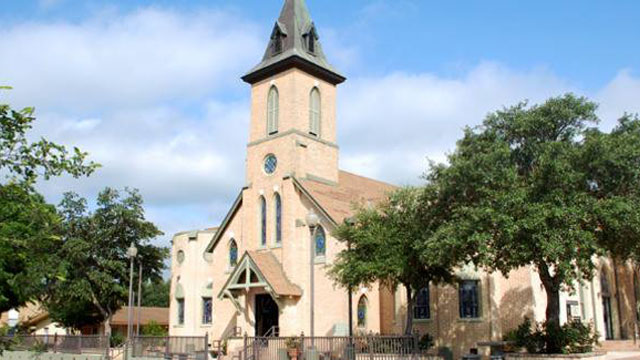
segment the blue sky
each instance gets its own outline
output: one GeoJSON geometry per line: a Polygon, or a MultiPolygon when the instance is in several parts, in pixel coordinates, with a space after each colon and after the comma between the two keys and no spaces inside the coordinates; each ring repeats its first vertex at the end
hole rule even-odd
{"type": "MultiPolygon", "coordinates": [[[[157,241],[166,245],[174,232],[215,226],[222,219],[244,182],[244,158],[249,116],[249,88],[238,78],[260,60],[270,31],[283,3],[279,0],[202,0],[122,1],[62,0],[18,1],[0,0],[0,49],[0,84],[12,85],[14,90],[0,94],[0,100],[16,107],[35,105],[38,119],[34,133],[89,151],[104,167],[89,179],[76,180],[64,178],[41,184],[40,189],[53,203],[68,189],[92,198],[104,186],[139,188],[147,201],[148,216],[168,234],[157,241]]],[[[397,184],[417,184],[426,167],[427,159],[444,160],[464,126],[478,124],[488,112],[528,98],[532,103],[570,90],[599,101],[603,128],[610,128],[624,111],[640,113],[640,2],[631,0],[607,1],[543,1],[307,0],[328,57],[349,79],[339,90],[338,131],[342,168],[397,184]]]]}

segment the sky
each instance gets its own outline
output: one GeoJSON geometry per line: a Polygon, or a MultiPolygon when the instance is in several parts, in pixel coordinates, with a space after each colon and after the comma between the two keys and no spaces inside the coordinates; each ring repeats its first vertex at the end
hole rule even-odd
{"type": "MultiPolygon", "coordinates": [[[[11,85],[13,90],[0,92],[0,101],[16,108],[35,106],[37,122],[32,135],[83,149],[103,167],[88,179],[61,178],[39,184],[39,189],[51,203],[57,203],[65,191],[74,191],[92,200],[104,186],[138,188],[144,197],[148,217],[166,234],[154,241],[168,247],[173,234],[179,231],[206,228],[219,225],[244,183],[244,165],[249,122],[249,86],[239,78],[261,60],[272,27],[282,6],[282,0],[137,0],[107,1],[85,0],[0,0],[0,85],[11,85]]],[[[349,80],[338,89],[338,138],[341,168],[399,185],[420,184],[429,160],[444,161],[465,127],[478,125],[489,112],[527,100],[533,103],[568,92],[586,96],[599,103],[600,127],[609,131],[624,112],[640,113],[640,2],[633,0],[604,1],[420,0],[306,0],[328,58],[349,80]]]]}

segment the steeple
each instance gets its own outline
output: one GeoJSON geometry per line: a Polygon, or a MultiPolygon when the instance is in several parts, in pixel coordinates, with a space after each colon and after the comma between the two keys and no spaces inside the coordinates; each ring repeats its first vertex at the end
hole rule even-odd
{"type": "Polygon", "coordinates": [[[261,63],[248,72],[242,79],[246,82],[252,84],[293,67],[298,68],[333,84],[338,84],[343,82],[347,79],[342,75],[328,62],[320,44],[318,34],[304,0],[285,0],[281,13],[274,26],[268,45],[261,63]]]}

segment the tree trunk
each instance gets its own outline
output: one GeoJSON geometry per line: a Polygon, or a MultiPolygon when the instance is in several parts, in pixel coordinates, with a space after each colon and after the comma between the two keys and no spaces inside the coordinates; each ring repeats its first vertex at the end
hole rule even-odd
{"type": "Polygon", "coordinates": [[[112,316],[110,315],[106,317],[103,324],[104,332],[104,336],[109,339],[111,335],[111,324],[112,316]]]}
{"type": "Polygon", "coordinates": [[[406,321],[405,332],[404,330],[405,335],[412,335],[413,329],[413,313],[414,301],[411,287],[407,285],[404,285],[406,290],[407,296],[407,316],[406,321]]]}
{"type": "Polygon", "coordinates": [[[547,265],[546,264],[538,265],[539,275],[545,290],[547,298],[546,317],[546,322],[547,334],[551,333],[551,336],[547,336],[546,341],[546,349],[547,353],[562,353],[562,345],[559,341],[558,336],[553,336],[556,331],[560,329],[560,280],[556,277],[552,276],[547,265]]]}

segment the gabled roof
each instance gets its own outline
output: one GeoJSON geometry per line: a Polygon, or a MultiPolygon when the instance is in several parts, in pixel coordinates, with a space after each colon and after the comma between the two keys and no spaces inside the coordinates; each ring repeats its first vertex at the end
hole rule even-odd
{"type": "Polygon", "coordinates": [[[302,292],[300,288],[291,282],[286,275],[281,264],[271,252],[247,251],[241,258],[233,271],[229,276],[226,282],[220,292],[219,297],[225,296],[229,294],[234,290],[256,287],[266,287],[269,292],[275,297],[286,296],[301,296],[302,292]],[[252,280],[251,274],[256,274],[257,280],[252,280]],[[247,272],[244,277],[243,272],[247,272]]]}
{"type": "Polygon", "coordinates": [[[354,204],[374,204],[384,199],[392,191],[397,188],[393,185],[350,173],[345,171],[340,171],[338,183],[334,185],[311,179],[299,179],[297,182],[313,199],[331,219],[335,223],[341,223],[347,218],[354,215],[354,204]]]}
{"type": "Polygon", "coordinates": [[[318,40],[317,32],[304,0],[286,0],[280,15],[274,26],[270,40],[261,63],[256,66],[241,78],[248,83],[254,83],[292,67],[296,67],[335,84],[342,83],[346,78],[339,73],[328,61],[318,40]],[[277,37],[281,39],[281,51],[274,53],[272,46],[277,37]],[[316,39],[313,52],[308,49],[308,40],[311,35],[316,39]]]}

